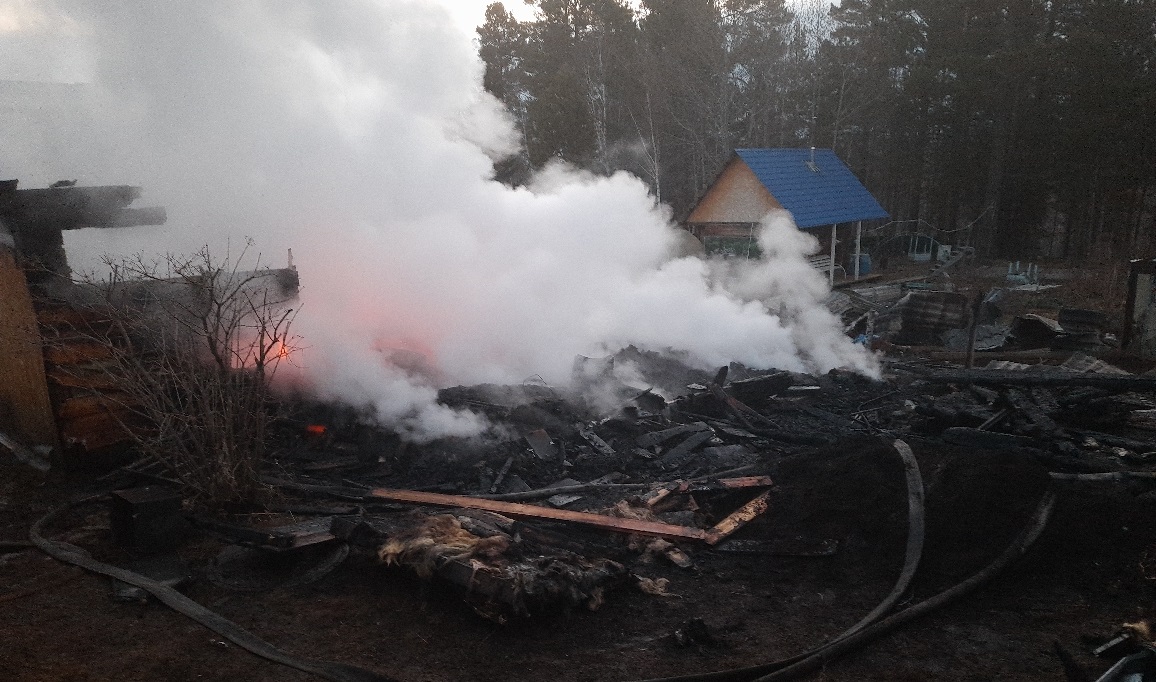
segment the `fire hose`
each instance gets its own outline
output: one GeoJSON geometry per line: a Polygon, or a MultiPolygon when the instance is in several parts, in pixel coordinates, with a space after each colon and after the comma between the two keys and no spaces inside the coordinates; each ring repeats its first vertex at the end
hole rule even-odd
{"type": "Polygon", "coordinates": [[[268,660],[336,682],[397,682],[393,679],[352,665],[295,657],[268,643],[229,620],[195,602],[173,588],[134,572],[97,561],[88,552],[72,544],[45,538],[42,534],[42,529],[67,510],[98,499],[103,496],[95,496],[59,507],[34,523],[30,531],[30,540],[38,548],[59,561],[78,566],[86,570],[113,578],[145,590],[167,606],[199,623],[244,649],[268,660]]]}
{"type": "Polygon", "coordinates": [[[894,589],[875,609],[853,626],[825,644],[795,656],[765,664],[744,668],[674,677],[650,679],[645,682],[780,682],[801,676],[972,591],[992,578],[1030,547],[1046,527],[1055,503],[1055,493],[1049,489],[1043,496],[1025,526],[1009,546],[990,564],[964,581],[936,595],[882,620],[877,620],[893,607],[898,598],[906,589],[914,575],[923,543],[923,488],[911,449],[903,441],[897,440],[894,445],[903,460],[908,486],[909,512],[907,552],[904,567],[894,589]]]}

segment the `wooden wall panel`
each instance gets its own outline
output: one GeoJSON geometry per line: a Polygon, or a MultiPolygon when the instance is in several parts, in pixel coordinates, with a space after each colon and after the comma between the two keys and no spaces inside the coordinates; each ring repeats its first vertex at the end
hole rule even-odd
{"type": "Polygon", "coordinates": [[[39,331],[35,312],[24,274],[10,249],[0,246],[0,428],[26,445],[57,445],[57,432],[47,385],[39,331]]]}

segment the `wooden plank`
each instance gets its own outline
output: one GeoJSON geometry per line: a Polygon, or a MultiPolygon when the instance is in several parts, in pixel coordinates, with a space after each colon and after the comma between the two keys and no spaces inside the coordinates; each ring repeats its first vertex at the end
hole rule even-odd
{"type": "Polygon", "coordinates": [[[94,325],[98,325],[105,329],[113,323],[110,316],[99,312],[81,309],[66,305],[41,305],[37,311],[37,316],[41,325],[55,328],[68,327],[87,330],[94,325]]]}
{"type": "Polygon", "coordinates": [[[711,545],[715,545],[738,530],[753,519],[767,511],[769,506],[768,499],[771,491],[767,490],[725,518],[707,533],[706,542],[711,545]]]}
{"type": "Polygon", "coordinates": [[[128,395],[124,393],[111,391],[97,395],[83,395],[70,397],[60,401],[57,407],[57,419],[62,422],[68,420],[73,420],[98,415],[126,414],[132,402],[128,395]]]}
{"type": "Polygon", "coordinates": [[[713,395],[735,416],[745,423],[751,418],[764,423],[767,421],[764,416],[727,393],[722,387],[720,383],[716,381],[709,384],[708,388],[713,395]]]}
{"type": "Polygon", "coordinates": [[[623,533],[632,533],[674,539],[708,540],[708,532],[700,529],[661,523],[613,517],[592,513],[542,507],[531,505],[453,495],[406,490],[380,489],[370,490],[367,496],[391,501],[447,507],[455,507],[486,510],[514,517],[544,519],[571,522],[623,533]]]}
{"type": "MultiPolygon", "coordinates": [[[[131,441],[133,437],[116,417],[111,414],[94,414],[89,416],[70,420],[62,420],[60,424],[60,437],[62,441],[72,446],[79,446],[88,451],[97,450],[101,448],[131,441]]],[[[132,417],[131,413],[125,412],[118,416],[127,421],[132,417]]]]}
{"type": "Polygon", "coordinates": [[[48,379],[52,384],[63,387],[97,390],[119,389],[120,382],[116,376],[105,370],[96,369],[91,366],[75,367],[51,367],[48,371],[48,379]]]}
{"type": "Polygon", "coordinates": [[[713,431],[709,430],[695,432],[666,452],[658,462],[662,468],[674,468],[680,466],[691,457],[695,449],[704,444],[715,435],[713,431]]]}
{"type": "Polygon", "coordinates": [[[99,360],[105,360],[113,357],[112,349],[104,345],[88,341],[76,341],[64,343],[49,345],[44,348],[44,358],[47,363],[55,365],[68,365],[77,364],[99,360]]]}
{"type": "Polygon", "coordinates": [[[635,442],[639,447],[646,448],[650,448],[677,436],[692,432],[709,430],[710,426],[703,422],[695,422],[690,424],[685,424],[658,431],[654,431],[646,433],[638,437],[635,442]]]}
{"type": "Polygon", "coordinates": [[[717,483],[725,488],[732,489],[737,489],[753,487],[768,487],[774,484],[772,480],[769,476],[748,476],[744,477],[739,477],[718,479],[717,483]]]}
{"type": "Polygon", "coordinates": [[[677,486],[671,489],[675,492],[700,492],[743,489],[747,488],[768,487],[773,486],[773,480],[768,476],[753,476],[722,478],[691,483],[691,482],[676,481],[677,486]]]}
{"type": "Polygon", "coordinates": [[[24,273],[17,264],[13,252],[0,245],[0,315],[0,428],[25,445],[57,445],[57,430],[53,417],[38,326],[24,273]]]}

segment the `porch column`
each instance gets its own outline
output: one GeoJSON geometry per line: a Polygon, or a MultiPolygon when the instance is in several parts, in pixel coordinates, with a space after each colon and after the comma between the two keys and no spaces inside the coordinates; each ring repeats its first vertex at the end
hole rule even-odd
{"type": "Polygon", "coordinates": [[[856,236],[854,262],[854,279],[857,280],[860,278],[860,265],[861,247],[862,225],[862,221],[858,221],[856,228],[856,236]]]}
{"type": "Polygon", "coordinates": [[[833,287],[834,279],[836,248],[837,224],[831,224],[831,231],[830,261],[829,268],[829,282],[833,287]]]}

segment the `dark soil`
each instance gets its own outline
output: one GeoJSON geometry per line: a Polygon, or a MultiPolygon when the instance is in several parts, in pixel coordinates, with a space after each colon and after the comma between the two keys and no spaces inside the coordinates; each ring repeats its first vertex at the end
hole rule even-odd
{"type": "MultiPolygon", "coordinates": [[[[292,654],[359,665],[407,682],[454,680],[636,680],[747,666],[792,655],[821,643],[856,622],[890,590],[903,560],[906,531],[906,497],[901,464],[886,440],[863,436],[801,454],[761,453],[761,463],[776,482],[770,510],[734,537],[782,547],[837,540],[836,554],[810,557],[733,553],[684,543],[696,566],[686,571],[659,560],[629,566],[639,576],[669,578],[671,597],[655,597],[626,586],[611,593],[600,610],[555,612],[500,626],[479,617],[449,584],[421,581],[403,569],[382,567],[368,554],[355,554],[334,572],[310,586],[235,593],[199,578],[186,591],[191,597],[292,654]]],[[[1097,484],[1064,485],[1050,527],[1028,554],[980,590],[814,673],[807,680],[1063,680],[1053,643],[1058,641],[1094,679],[1113,661],[1091,658],[1090,648],[1112,636],[1121,623],[1147,615],[1154,585],[1142,572],[1142,558],[1156,542],[1156,493],[1151,485],[1097,484]]],[[[255,657],[155,602],[121,603],[111,600],[109,582],[31,551],[0,553],[0,660],[6,680],[306,680],[310,676],[255,657]]],[[[916,582],[901,608],[921,601],[982,568],[1014,538],[1049,483],[1045,470],[1026,455],[955,448],[912,438],[927,489],[927,546],[916,582]]],[[[45,480],[0,457],[0,541],[22,540],[33,520],[90,485],[92,476],[52,474],[45,480]]],[[[50,531],[113,562],[132,558],[110,544],[105,507],[95,504],[67,516],[50,531]]],[[[180,551],[199,570],[223,547],[215,540],[197,536],[180,551]]],[[[629,557],[619,538],[600,538],[609,551],[629,557]]],[[[720,509],[743,500],[717,499],[720,509]]]]}

